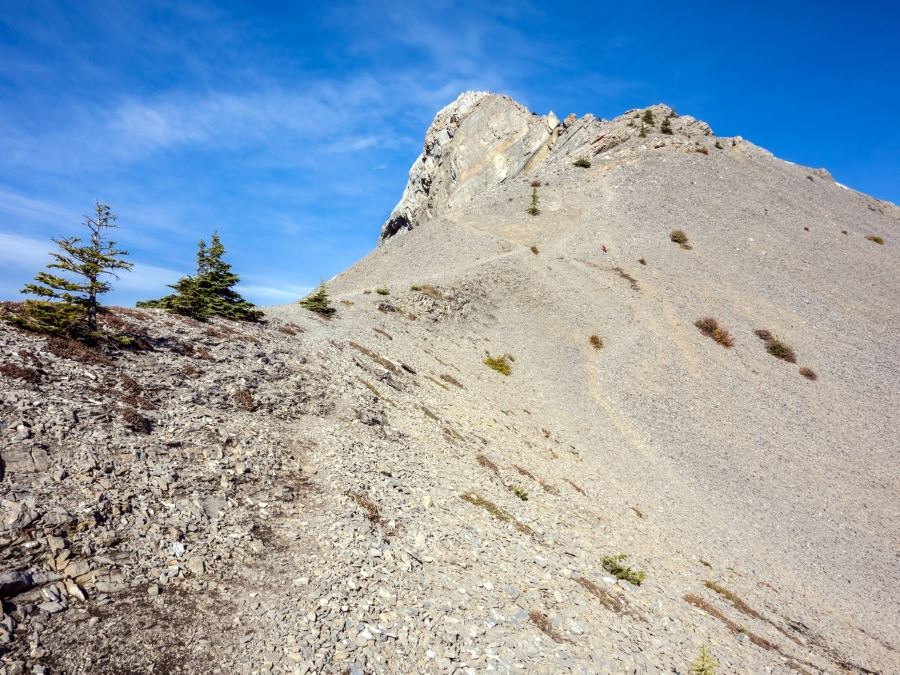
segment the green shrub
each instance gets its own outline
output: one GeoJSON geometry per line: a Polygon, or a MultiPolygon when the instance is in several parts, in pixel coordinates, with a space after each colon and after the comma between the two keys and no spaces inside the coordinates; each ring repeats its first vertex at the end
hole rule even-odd
{"type": "Polygon", "coordinates": [[[583,157],[578,159],[574,163],[574,167],[585,168],[591,168],[591,161],[588,159],[583,157]]]}
{"type": "Polygon", "coordinates": [[[390,293],[389,289],[384,287],[381,287],[376,289],[376,293],[380,295],[385,296],[389,295],[390,293]]]}
{"type": "Polygon", "coordinates": [[[655,121],[653,113],[651,109],[647,109],[643,114],[642,118],[642,122],[643,122],[651,126],[655,125],[655,121]]]}
{"type": "Polygon", "coordinates": [[[605,556],[602,561],[603,568],[618,579],[627,581],[639,587],[646,578],[646,572],[634,569],[622,564],[627,557],[623,552],[615,556],[605,556]]]}
{"type": "Polygon", "coordinates": [[[880,245],[884,245],[884,239],[881,237],[877,235],[866,235],[865,238],[866,239],[880,245]]]}
{"type": "Polygon", "coordinates": [[[308,310],[326,317],[332,316],[337,310],[331,304],[325,287],[323,283],[316,292],[301,300],[298,304],[308,310]]]}
{"type": "Polygon", "coordinates": [[[660,130],[663,134],[672,135],[673,131],[670,122],[668,118],[665,118],[661,124],[660,130]]]}
{"type": "Polygon", "coordinates": [[[767,343],[767,352],[773,356],[791,363],[796,363],[796,357],[794,352],[791,347],[776,339],[767,343]]]}
{"type": "Polygon", "coordinates": [[[528,501],[528,492],[520,487],[513,486],[509,489],[521,500],[524,501],[528,501]]]}
{"type": "Polygon", "coordinates": [[[498,357],[487,356],[483,361],[483,363],[492,369],[506,376],[511,375],[511,365],[507,356],[503,355],[498,357]]]}

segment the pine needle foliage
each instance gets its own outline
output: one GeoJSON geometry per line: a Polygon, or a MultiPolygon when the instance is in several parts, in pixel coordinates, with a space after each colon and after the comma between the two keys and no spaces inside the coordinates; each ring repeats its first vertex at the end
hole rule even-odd
{"type": "Polygon", "coordinates": [[[78,237],[52,238],[59,250],[51,253],[54,261],[47,265],[47,270],[37,274],[34,282],[26,285],[21,293],[37,296],[38,300],[26,300],[22,312],[9,318],[12,322],[26,329],[41,333],[91,339],[98,335],[97,317],[102,310],[98,297],[112,290],[109,277],[118,278],[117,270],[130,270],[133,265],[124,259],[128,252],[117,248],[115,243],[106,237],[106,231],[117,227],[116,218],[108,206],[97,201],[93,216],[85,216],[83,223],[90,233],[87,243],[78,237]],[[50,270],[60,270],[63,274],[56,274],[50,270]]]}
{"type": "Polygon", "coordinates": [[[701,648],[699,656],[693,663],[690,671],[691,675],[715,675],[715,670],[718,666],[718,664],[708,652],[704,644],[701,648]]]}
{"type": "Polygon", "coordinates": [[[660,129],[661,133],[669,135],[673,135],[673,131],[670,123],[669,118],[665,118],[661,124],[660,129]]]}
{"type": "Polygon", "coordinates": [[[643,114],[642,119],[643,122],[651,126],[655,124],[654,116],[652,110],[648,108],[643,114]]]}
{"type": "Polygon", "coordinates": [[[225,249],[216,231],[211,236],[209,247],[203,239],[198,244],[196,275],[184,277],[171,286],[176,292],[156,300],[137,302],[138,307],[162,309],[203,321],[215,316],[231,320],[250,321],[259,321],[264,314],[232,288],[239,282],[239,276],[231,271],[231,266],[223,260],[225,249]]]}
{"type": "Polygon", "coordinates": [[[299,301],[299,304],[306,309],[326,317],[332,316],[337,310],[332,306],[324,284],[322,284],[316,292],[299,301]]]}

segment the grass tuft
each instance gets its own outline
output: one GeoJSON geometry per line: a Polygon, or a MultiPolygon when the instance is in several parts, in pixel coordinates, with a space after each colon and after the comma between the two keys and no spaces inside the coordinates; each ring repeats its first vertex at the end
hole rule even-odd
{"type": "Polygon", "coordinates": [[[526,525],[517,521],[506,511],[492,502],[474,493],[465,493],[459,496],[463,500],[486,511],[496,519],[502,522],[511,523],[516,530],[524,534],[533,535],[533,530],[526,525]]]}
{"type": "Polygon", "coordinates": [[[866,239],[880,245],[884,245],[884,240],[881,236],[875,235],[866,235],[865,238],[866,239]]]}
{"type": "Polygon", "coordinates": [[[800,374],[807,379],[813,381],[817,380],[817,374],[811,369],[807,367],[801,367],[799,370],[800,374]]]}
{"type": "Polygon", "coordinates": [[[591,335],[589,339],[590,344],[594,349],[598,350],[602,349],[604,345],[603,341],[601,337],[597,335],[591,335]]]}
{"type": "Polygon", "coordinates": [[[389,295],[390,294],[390,290],[388,288],[384,287],[379,287],[381,288],[377,288],[375,292],[380,295],[385,296],[389,295]]]}
{"type": "Polygon", "coordinates": [[[583,157],[578,159],[574,163],[574,167],[585,168],[591,168],[591,163],[589,159],[583,157]]]}
{"type": "Polygon", "coordinates": [[[614,576],[618,579],[627,581],[639,587],[646,578],[646,572],[634,569],[622,563],[628,557],[623,552],[615,556],[605,556],[602,560],[602,564],[605,570],[614,576]]]}
{"type": "Polygon", "coordinates": [[[791,347],[776,339],[769,342],[767,345],[766,349],[768,353],[775,357],[791,363],[796,363],[796,356],[791,347]]]}

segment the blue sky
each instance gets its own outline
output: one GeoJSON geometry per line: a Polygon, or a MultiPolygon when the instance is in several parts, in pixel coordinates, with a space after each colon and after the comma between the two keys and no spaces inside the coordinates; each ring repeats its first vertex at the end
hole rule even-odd
{"type": "Polygon", "coordinates": [[[110,204],[119,218],[118,241],[130,250],[137,269],[119,282],[110,300],[123,304],[164,294],[166,284],[191,271],[197,240],[217,227],[248,298],[262,304],[293,301],[320,280],[343,270],[374,247],[381,224],[401,194],[409,167],[421,149],[423,134],[435,112],[466,88],[506,92],[539,113],[592,113],[609,119],[630,108],[662,102],[709,122],[719,135],[741,135],[791,161],[829,169],[840,183],[900,203],[900,45],[900,8],[891,2],[636,2],[556,3],[293,3],[266,1],[239,3],[104,1],[55,2],[0,0],[0,298],[18,298],[18,289],[45,265],[50,235],[76,235],[95,198],[110,204]]]}

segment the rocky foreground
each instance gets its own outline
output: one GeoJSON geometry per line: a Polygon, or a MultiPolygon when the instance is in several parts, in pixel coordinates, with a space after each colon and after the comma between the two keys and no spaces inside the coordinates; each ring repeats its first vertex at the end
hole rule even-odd
{"type": "Polygon", "coordinates": [[[741,139],[720,139],[703,123],[654,105],[655,127],[633,112],[615,120],[538,117],[503,96],[466,95],[438,116],[377,251],[329,283],[338,312],[330,321],[294,305],[267,309],[264,323],[195,322],[153,310],[115,309],[104,318],[110,332],[131,337],[129,348],[96,350],[0,326],[0,673],[687,673],[705,645],[723,673],[898,673],[897,460],[897,292],[897,208],[837,186],[825,173],[787,164],[741,139]],[[767,329],[796,350],[796,363],[773,357],[756,330],[767,329]],[[732,342],[694,325],[702,317],[715,317],[732,342]],[[537,181],[541,215],[524,214],[537,181]],[[669,236],[678,227],[689,237],[684,246],[669,236]]]}

